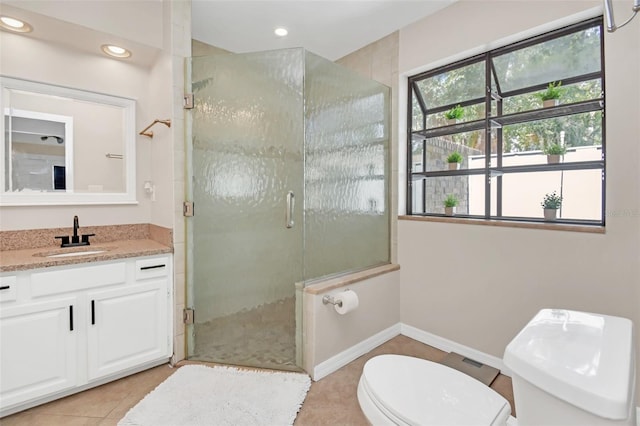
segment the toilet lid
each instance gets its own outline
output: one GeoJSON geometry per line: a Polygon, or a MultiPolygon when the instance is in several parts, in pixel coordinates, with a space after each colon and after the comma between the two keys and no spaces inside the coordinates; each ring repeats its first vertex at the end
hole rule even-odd
{"type": "Polygon", "coordinates": [[[381,355],[371,359],[365,364],[361,378],[364,388],[375,405],[395,422],[413,425],[494,425],[505,424],[511,412],[509,403],[499,394],[472,377],[446,366],[422,359],[399,355],[381,355]]]}

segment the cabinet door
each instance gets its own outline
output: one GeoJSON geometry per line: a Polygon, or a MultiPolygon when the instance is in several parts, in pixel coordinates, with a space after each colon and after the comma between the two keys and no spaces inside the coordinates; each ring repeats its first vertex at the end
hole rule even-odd
{"type": "Polygon", "coordinates": [[[1,344],[0,359],[0,405],[4,409],[16,404],[74,387],[77,381],[77,368],[76,363],[78,338],[77,297],[61,297],[53,300],[27,304],[0,309],[0,340],[1,344]]]}
{"type": "Polygon", "coordinates": [[[88,308],[88,376],[90,381],[147,362],[169,357],[168,304],[167,286],[169,281],[165,278],[122,286],[108,290],[89,292],[87,296],[88,308]]]}

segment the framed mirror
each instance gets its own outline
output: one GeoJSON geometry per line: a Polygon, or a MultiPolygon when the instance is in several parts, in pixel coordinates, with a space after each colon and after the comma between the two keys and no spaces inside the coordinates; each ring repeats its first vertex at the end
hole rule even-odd
{"type": "Polygon", "coordinates": [[[3,148],[0,152],[0,172],[1,205],[40,205],[136,203],[135,186],[135,100],[46,84],[0,76],[1,95],[0,102],[3,118],[0,122],[3,138],[3,148]]]}

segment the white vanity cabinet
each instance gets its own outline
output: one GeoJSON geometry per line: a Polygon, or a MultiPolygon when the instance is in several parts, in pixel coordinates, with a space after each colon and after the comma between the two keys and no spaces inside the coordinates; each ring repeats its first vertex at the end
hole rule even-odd
{"type": "Polygon", "coordinates": [[[87,292],[90,311],[88,335],[88,372],[89,380],[94,380],[143,363],[166,356],[171,338],[168,327],[167,316],[167,299],[169,295],[169,259],[165,257],[139,260],[135,261],[135,280],[129,285],[87,292]]]}
{"type": "Polygon", "coordinates": [[[172,353],[172,255],[162,255],[7,273],[0,276],[0,415],[4,416],[22,409],[77,392],[168,361],[172,353]]]}
{"type": "Polygon", "coordinates": [[[78,298],[73,296],[61,296],[44,301],[20,304],[0,311],[0,337],[1,345],[0,366],[0,407],[4,408],[42,396],[70,389],[76,386],[78,377],[77,371],[78,335],[74,322],[74,308],[78,306],[78,298]]]}

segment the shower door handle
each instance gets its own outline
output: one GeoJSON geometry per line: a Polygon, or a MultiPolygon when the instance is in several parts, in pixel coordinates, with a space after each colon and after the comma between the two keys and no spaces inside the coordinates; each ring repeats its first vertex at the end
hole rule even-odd
{"type": "Polygon", "coordinates": [[[295,204],[295,197],[293,192],[289,190],[286,197],[286,201],[287,207],[286,205],[285,219],[286,225],[285,223],[286,228],[292,228],[294,224],[293,216],[294,212],[295,204]]]}

